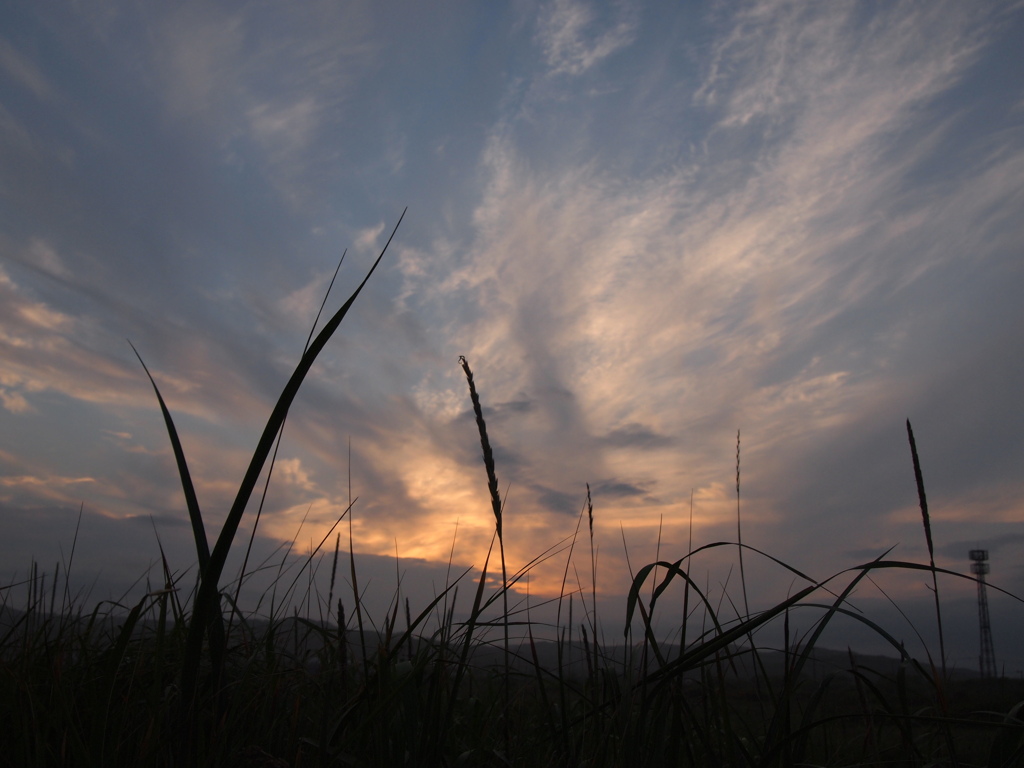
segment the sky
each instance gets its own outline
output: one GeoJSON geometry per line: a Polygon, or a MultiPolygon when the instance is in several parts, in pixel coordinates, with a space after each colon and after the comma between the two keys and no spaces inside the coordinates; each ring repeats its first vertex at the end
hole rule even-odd
{"type": "MultiPolygon", "coordinates": [[[[913,423],[930,508],[936,565],[967,574],[970,548],[989,550],[991,584],[1024,596],[1024,63],[1024,3],[593,2],[570,0],[479,3],[311,2],[140,2],[9,3],[0,8],[0,555],[3,600],[22,605],[32,563],[58,582],[69,565],[79,601],[132,600],[161,583],[160,546],[185,593],[195,583],[195,543],[159,404],[129,341],[151,370],[179,430],[212,544],[273,406],[299,359],[342,253],[346,254],[324,311],[335,312],[362,281],[406,207],[407,212],[380,265],[308,375],[290,412],[253,545],[268,582],[246,581],[248,605],[294,579],[300,596],[313,577],[298,566],[325,539],[316,590],[326,591],[338,518],[344,556],[350,529],[365,600],[380,615],[397,592],[421,608],[462,569],[482,567],[495,525],[461,354],[473,368],[496,464],[509,572],[532,566],[515,588],[516,606],[578,589],[596,602],[606,635],[620,638],[631,571],[715,541],[742,542],[838,590],[856,575],[845,570],[879,557],[929,562],[905,422],[913,423]],[[598,584],[592,585],[587,486],[591,493],[598,584]]],[[[926,572],[883,571],[859,584],[850,602],[916,651],[937,648],[934,599],[926,572]]],[[[975,583],[947,575],[938,580],[949,662],[976,668],[979,630],[975,583]]],[[[736,546],[699,552],[689,567],[726,617],[745,611],[736,546]]],[[[1024,604],[989,589],[996,662],[1014,676],[1024,669],[1024,604]]],[[[806,583],[771,559],[746,549],[742,567],[750,611],[777,604],[806,583]]],[[[834,647],[878,645],[852,620],[827,637],[834,647]]],[[[227,572],[236,574],[257,513],[254,500],[243,519],[227,572]]],[[[667,597],[657,610],[667,626],[678,626],[680,603],[667,597]]],[[[333,592],[351,595],[346,555],[333,592]]],[[[808,607],[793,618],[805,632],[818,614],[808,607]]]]}

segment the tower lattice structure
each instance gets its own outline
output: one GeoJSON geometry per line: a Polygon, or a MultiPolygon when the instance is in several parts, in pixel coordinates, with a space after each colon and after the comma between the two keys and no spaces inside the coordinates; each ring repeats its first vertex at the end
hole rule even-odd
{"type": "Polygon", "coordinates": [[[988,558],[988,550],[982,549],[973,549],[968,553],[972,562],[971,569],[977,580],[978,607],[979,615],[980,638],[979,669],[982,677],[990,678],[998,676],[994,653],[987,597],[986,582],[986,575],[989,571],[988,558]]]}

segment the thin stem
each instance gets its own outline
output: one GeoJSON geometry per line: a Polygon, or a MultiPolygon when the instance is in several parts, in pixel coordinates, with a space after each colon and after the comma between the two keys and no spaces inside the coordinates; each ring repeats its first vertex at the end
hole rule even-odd
{"type": "Polygon", "coordinates": [[[937,575],[935,568],[934,551],[930,520],[921,467],[911,423],[908,418],[906,424],[911,451],[920,507],[921,511],[933,581],[933,590],[938,628],[940,646],[941,664],[944,679],[946,675],[946,655],[944,645],[944,635],[937,581],[937,575]]]}
{"type": "Polygon", "coordinates": [[[739,554],[739,561],[742,591],[744,602],[744,608],[745,616],[749,617],[750,613],[746,584],[744,566],[741,521],[740,494],[740,429],[737,430],[736,454],[736,489],[737,511],[737,542],[739,554]]]}

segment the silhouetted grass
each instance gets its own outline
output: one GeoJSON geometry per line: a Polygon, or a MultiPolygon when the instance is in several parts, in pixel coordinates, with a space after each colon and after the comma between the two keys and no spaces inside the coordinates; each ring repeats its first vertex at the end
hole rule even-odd
{"type": "MultiPolygon", "coordinates": [[[[502,506],[482,408],[468,362],[460,360],[469,383],[496,525],[491,548],[479,573],[451,573],[443,591],[416,612],[397,593],[384,616],[373,616],[363,604],[350,540],[351,594],[334,597],[341,535],[329,532],[288,580],[285,553],[267,598],[269,614],[241,612],[236,600],[246,567],[235,584],[222,583],[222,570],[239,521],[303,378],[365,284],[365,280],[307,348],[267,423],[234,504],[212,550],[172,418],[151,376],[174,452],[196,543],[199,584],[187,585],[161,552],[161,577],[138,602],[110,601],[88,609],[70,596],[70,563],[57,565],[50,580],[34,565],[25,581],[0,588],[1,764],[32,766],[559,766],[1019,765],[1024,757],[1024,690],[1018,680],[957,680],[913,659],[882,625],[848,605],[853,590],[871,575],[883,571],[967,577],[935,567],[916,445],[910,437],[931,561],[925,564],[879,558],[844,569],[821,582],[741,541],[706,543],[673,560],[660,557],[636,570],[626,600],[627,617],[621,641],[609,642],[597,612],[598,561],[589,488],[574,533],[509,576],[503,554],[502,506]],[[733,550],[771,562],[800,586],[765,611],[740,609],[696,580],[692,563],[702,554],[733,550]],[[538,640],[530,611],[519,606],[514,589],[540,562],[566,557],[552,640],[538,640]],[[860,622],[893,649],[892,662],[835,656],[818,647],[823,632],[837,621],[860,622]],[[589,532],[591,597],[569,587],[574,548],[585,515],[589,532]],[[297,592],[323,556],[331,558],[328,598],[297,592]],[[655,617],[675,613],[675,644],[655,629],[655,617]],[[816,617],[806,634],[791,632],[791,616],[810,612],[816,617]],[[495,540],[501,557],[502,581],[493,587],[489,571],[495,540]],[[766,629],[781,624],[781,646],[763,640],[766,629]],[[317,613],[287,613],[297,595],[317,613]],[[458,610],[458,589],[472,590],[469,610],[458,610]],[[333,555],[320,551],[335,536],[333,555]],[[501,643],[489,635],[500,627],[501,643]]],[[[737,435],[737,531],[739,535],[739,444],[737,435]]]]}

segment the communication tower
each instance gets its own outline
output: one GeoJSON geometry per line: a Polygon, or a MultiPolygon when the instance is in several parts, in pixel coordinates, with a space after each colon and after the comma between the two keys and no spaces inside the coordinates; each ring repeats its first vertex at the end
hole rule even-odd
{"type": "Polygon", "coordinates": [[[985,575],[989,572],[988,557],[988,550],[982,549],[972,549],[969,553],[971,563],[971,571],[975,576],[977,580],[978,606],[980,631],[980,645],[979,666],[981,677],[992,678],[997,676],[988,606],[985,575]]]}

